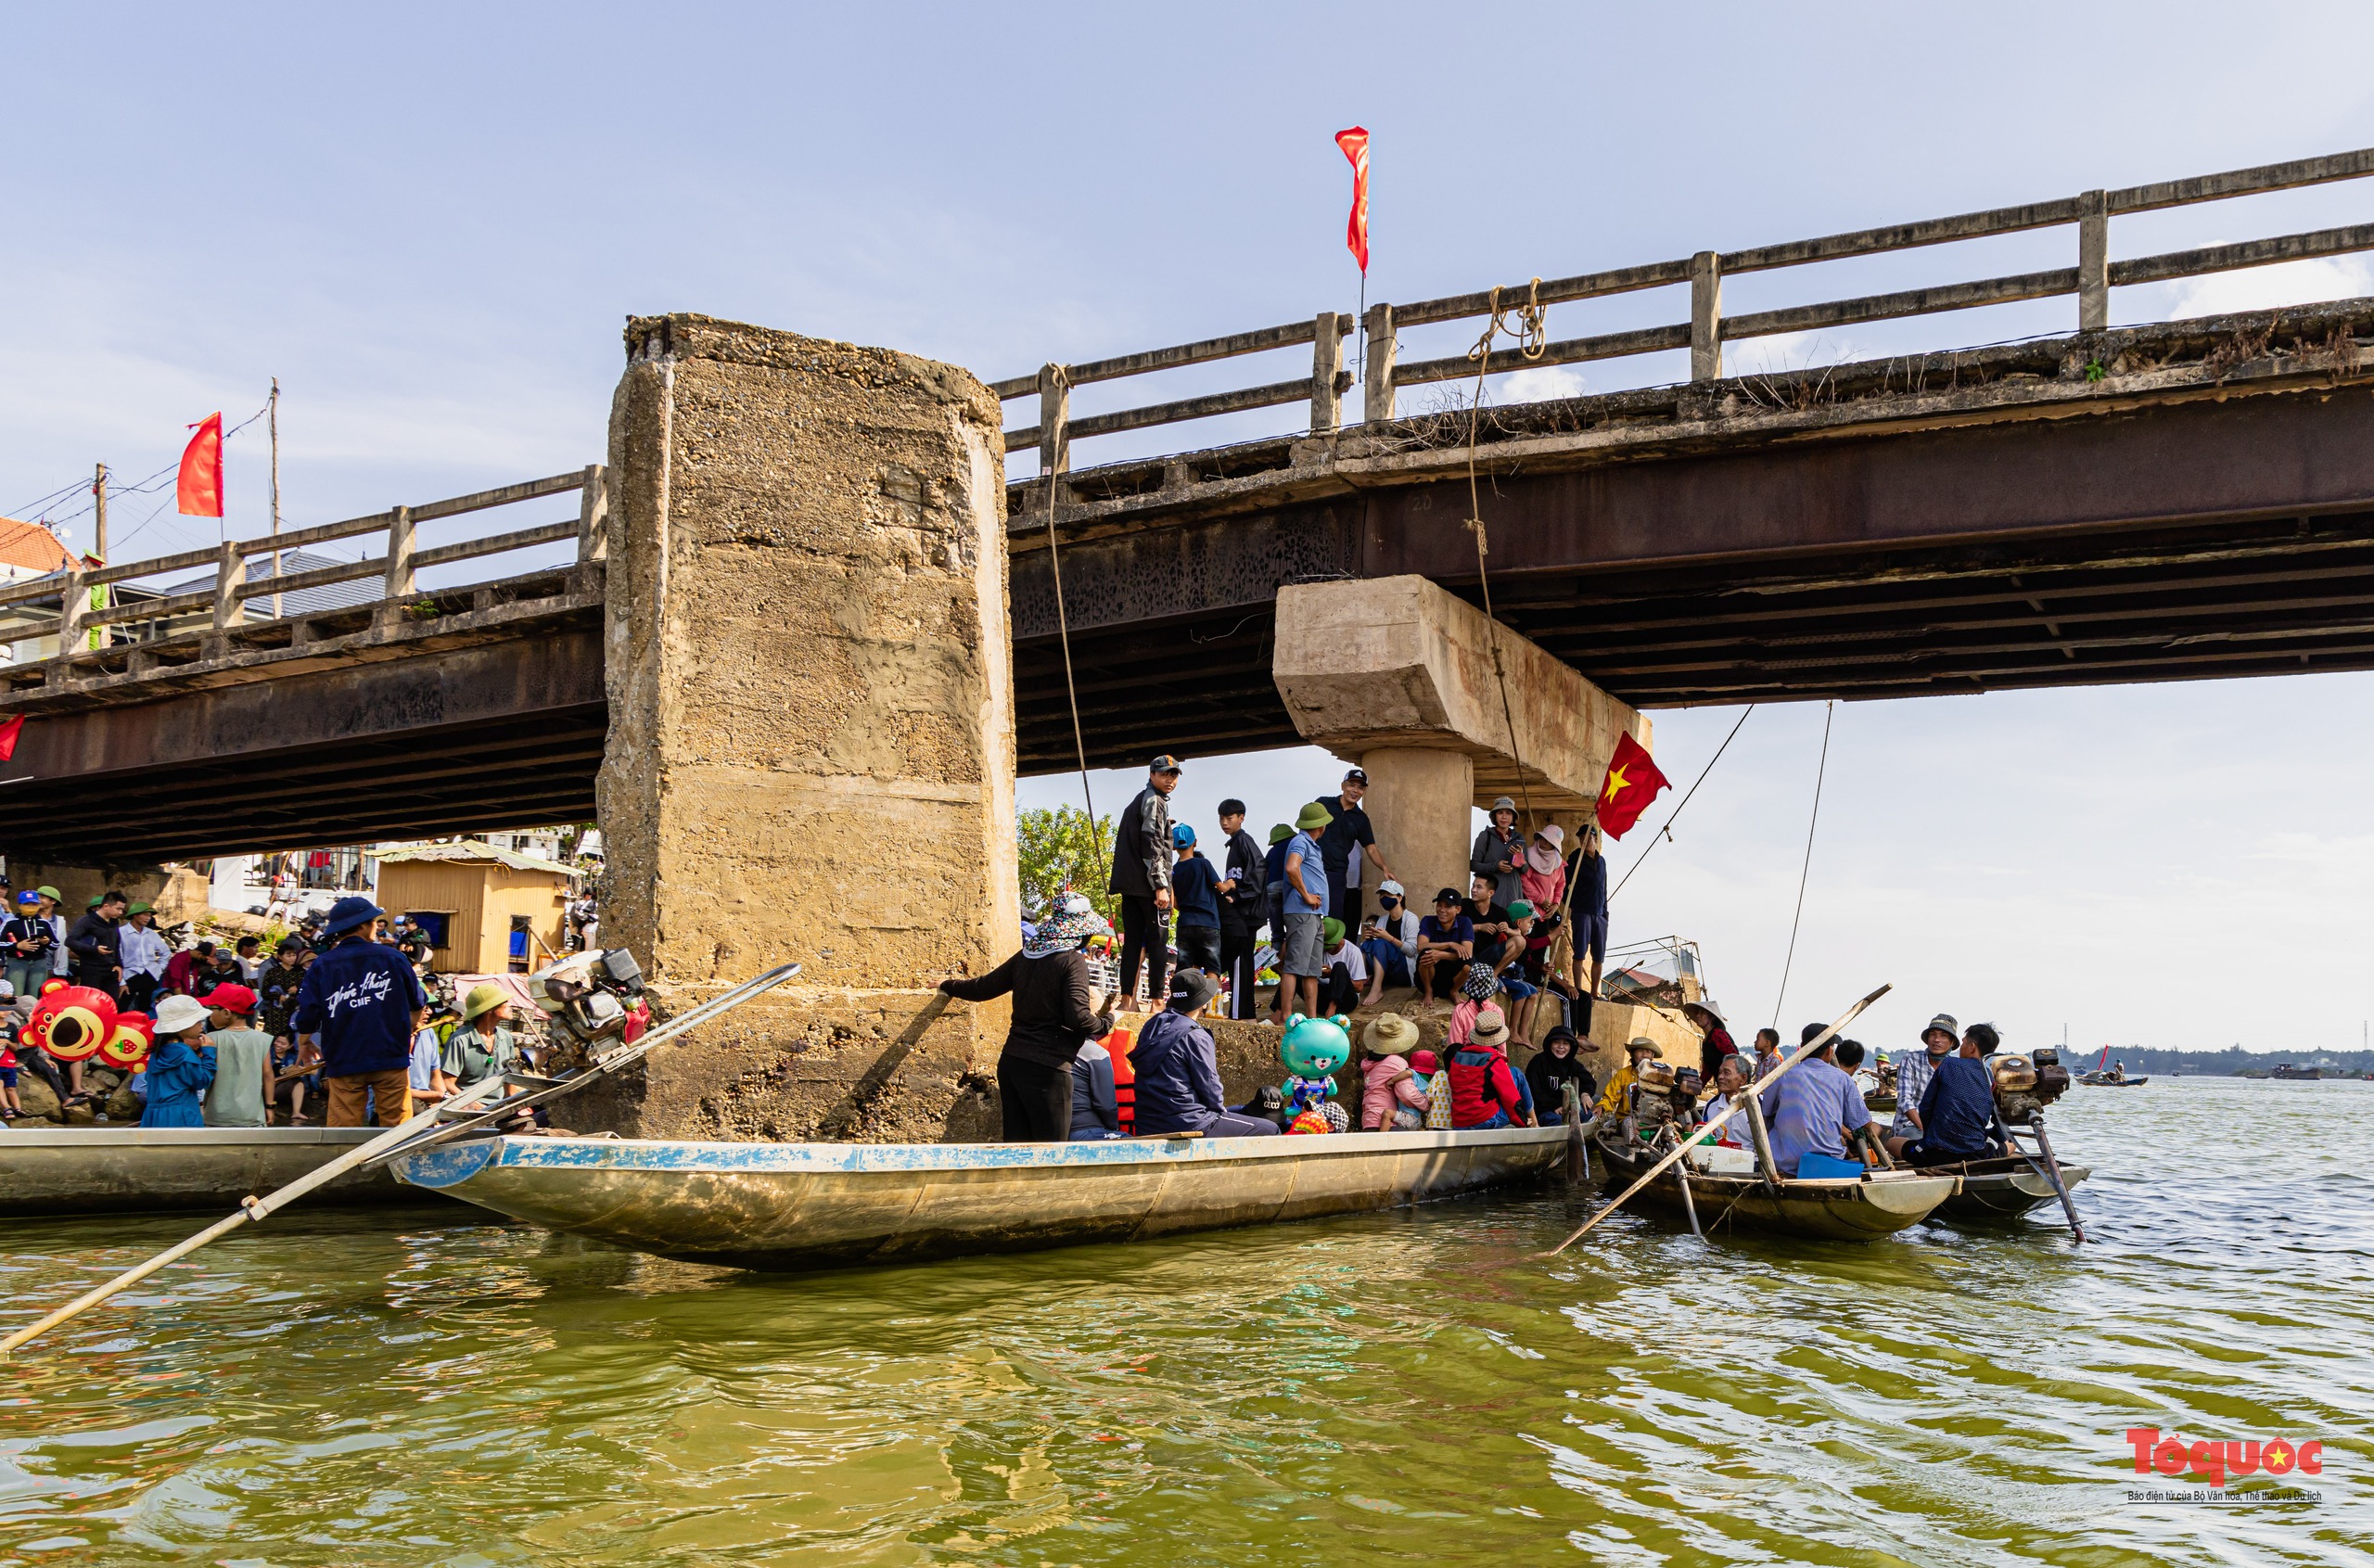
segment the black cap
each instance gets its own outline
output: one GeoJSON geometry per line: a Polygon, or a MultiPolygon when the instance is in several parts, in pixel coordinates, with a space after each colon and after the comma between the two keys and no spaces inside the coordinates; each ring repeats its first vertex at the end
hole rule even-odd
{"type": "Polygon", "coordinates": [[[1356,783],[1365,786],[1369,784],[1368,776],[1363,769],[1356,767],[1349,770],[1344,777],[1343,782],[1348,784],[1356,783]]]}
{"type": "Polygon", "coordinates": [[[1219,981],[1202,970],[1187,968],[1174,973],[1169,990],[1169,1003],[1172,1008],[1184,1013],[1192,1013],[1206,1005],[1218,994],[1219,981]]]}
{"type": "Polygon", "coordinates": [[[1168,754],[1161,754],[1154,758],[1148,766],[1150,774],[1181,771],[1181,766],[1177,759],[1168,754]]]}

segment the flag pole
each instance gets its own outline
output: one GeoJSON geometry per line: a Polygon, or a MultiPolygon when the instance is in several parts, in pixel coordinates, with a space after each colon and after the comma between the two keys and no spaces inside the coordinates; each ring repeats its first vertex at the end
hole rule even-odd
{"type": "MultiPolygon", "coordinates": [[[[280,474],[277,432],[277,408],[280,391],[275,376],[272,379],[268,408],[268,428],[270,440],[270,533],[276,542],[282,530],[280,491],[280,474]]],[[[274,619],[280,618],[282,612],[281,595],[276,590],[272,598],[272,613],[274,619]]],[[[273,570],[275,580],[282,574],[283,562],[281,554],[275,549],[273,555],[273,570]]]]}

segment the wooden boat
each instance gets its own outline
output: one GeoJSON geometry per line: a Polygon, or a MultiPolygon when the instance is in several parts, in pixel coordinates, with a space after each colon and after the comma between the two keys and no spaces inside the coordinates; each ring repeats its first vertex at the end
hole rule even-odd
{"type": "Polygon", "coordinates": [[[1895,1112],[1898,1107],[1897,1094],[1892,1090],[1865,1090],[1863,1097],[1867,1109],[1875,1112],[1895,1112]]]}
{"type": "Polygon", "coordinates": [[[2151,1076],[2123,1077],[2109,1071],[2097,1070],[2081,1075],[2076,1081],[2081,1084],[2095,1087],[2138,1087],[2147,1084],[2151,1076]]]}
{"type": "Polygon", "coordinates": [[[1538,1176],[1556,1168],[1565,1154],[1567,1129],[1555,1128],[1225,1139],[1155,1138],[1054,1144],[736,1143],[504,1136],[461,1141],[397,1157],[399,1179],[543,1227],[669,1257],[769,1270],[791,1270],[1110,1242],[1386,1208],[1538,1176]]]}
{"type": "MultiPolygon", "coordinates": [[[[1956,1177],[1886,1171],[1860,1179],[1784,1179],[1772,1189],[1756,1175],[1709,1174],[1693,1170],[1688,1177],[1700,1224],[1711,1236],[1723,1230],[1765,1231],[1822,1239],[1872,1242],[1921,1222],[1954,1193],[1956,1177]]],[[[1629,1185],[1653,1164],[1659,1154],[1628,1147],[1602,1135],[1595,1140],[1612,1184],[1629,1185]]],[[[1664,1172],[1634,1200],[1678,1220],[1687,1217],[1678,1168],[1664,1172]]]]}
{"type": "MultiPolygon", "coordinates": [[[[1959,1177],[1959,1190],[1940,1205],[1932,1217],[1951,1220],[2013,1217],[2057,1198],[2051,1181],[2025,1158],[2011,1154],[2004,1157],[1928,1167],[1926,1173],[1959,1177]]],[[[2058,1167],[2068,1187],[2074,1188],[2090,1175],[2090,1167],[2061,1162],[2058,1167]]]]}
{"type": "MultiPolygon", "coordinates": [[[[25,1128],[20,1126],[0,1134],[0,1216],[23,1217],[236,1208],[242,1197],[267,1193],[370,1140],[382,1129],[374,1128],[25,1128]]],[[[420,1202],[427,1194],[402,1188],[383,1167],[343,1175],[320,1190],[323,1202],[350,1205],[420,1202]]]]}

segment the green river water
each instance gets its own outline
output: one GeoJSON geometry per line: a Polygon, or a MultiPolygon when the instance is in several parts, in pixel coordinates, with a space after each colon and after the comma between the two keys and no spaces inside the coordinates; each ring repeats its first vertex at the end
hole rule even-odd
{"type": "MultiPolygon", "coordinates": [[[[1538,1257],[1589,1209],[1554,1186],[1328,1222],[900,1268],[772,1278],[638,1257],[448,1209],[275,1218],[0,1366],[0,1563],[434,1564],[1601,1562],[1924,1564],[2374,1563],[2374,1189],[2366,1163],[2374,1084],[2160,1080],[2138,1090],[2074,1090],[2052,1115],[2062,1154],[2097,1168],[2079,1194],[2092,1240],[2074,1248],[2052,1211],[1985,1233],[1924,1227],[1874,1246],[1728,1238],[1712,1244],[1623,1216],[1555,1261],[1538,1257]],[[2285,1477],[2301,1500],[2207,1504],[2135,1500],[2137,1487],[2214,1496],[2206,1481],[2137,1476],[2125,1431],[2141,1425],[2202,1439],[2322,1441],[2323,1473],[2285,1477]]],[[[0,1312],[12,1323],[196,1229],[186,1217],[0,1223],[0,1312]]]]}

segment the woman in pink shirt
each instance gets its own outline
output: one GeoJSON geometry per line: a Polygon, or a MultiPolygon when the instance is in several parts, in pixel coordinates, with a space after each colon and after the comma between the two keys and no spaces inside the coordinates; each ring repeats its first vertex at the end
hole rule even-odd
{"type": "Polygon", "coordinates": [[[1364,1054],[1360,1130],[1369,1131],[1423,1128],[1428,1103],[1427,1090],[1412,1071],[1407,1054],[1421,1039],[1416,1024],[1402,1014],[1385,1013],[1371,1021],[1362,1036],[1364,1054]]]}

